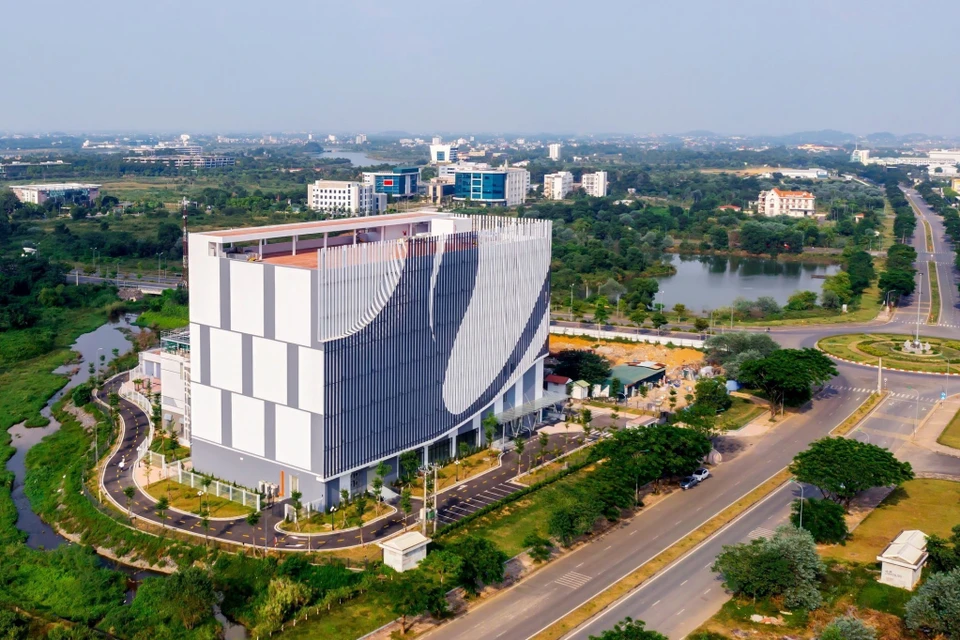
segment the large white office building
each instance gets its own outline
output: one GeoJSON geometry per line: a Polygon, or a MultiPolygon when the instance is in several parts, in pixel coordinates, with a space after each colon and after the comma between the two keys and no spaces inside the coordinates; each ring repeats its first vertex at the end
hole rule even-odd
{"type": "Polygon", "coordinates": [[[607,194],[607,171],[598,171],[594,173],[584,173],[581,177],[581,185],[587,195],[595,197],[605,197],[607,194]]]}
{"type": "Polygon", "coordinates": [[[387,202],[387,196],[383,193],[376,193],[375,185],[351,181],[319,180],[308,186],[308,206],[313,210],[350,215],[373,215],[381,213],[386,210],[387,202]]]}
{"type": "Polygon", "coordinates": [[[561,200],[573,190],[573,174],[567,171],[561,171],[555,173],[544,175],[544,183],[543,194],[546,199],[561,200]]]}
{"type": "Polygon", "coordinates": [[[471,447],[483,445],[482,419],[492,413],[508,434],[532,427],[542,409],[562,399],[541,389],[549,328],[551,225],[550,221],[419,212],[196,233],[189,236],[192,460],[195,469],[253,488],[263,482],[275,485],[283,498],[296,490],[317,507],[327,508],[338,501],[340,490],[363,491],[373,479],[373,469],[384,460],[396,475],[401,454],[412,451],[429,462],[451,458],[464,442],[471,447]]]}

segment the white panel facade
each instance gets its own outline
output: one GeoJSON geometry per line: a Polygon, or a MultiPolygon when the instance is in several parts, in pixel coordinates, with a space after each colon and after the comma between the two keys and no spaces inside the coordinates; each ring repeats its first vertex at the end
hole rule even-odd
{"type": "Polygon", "coordinates": [[[265,407],[263,401],[232,393],[232,448],[254,454],[263,457],[265,448],[264,424],[265,420],[265,407]]]}
{"type": "Polygon", "coordinates": [[[191,386],[191,409],[192,419],[191,423],[192,437],[218,443],[222,443],[222,409],[221,390],[194,382],[191,386]]]}
{"type": "Polygon", "coordinates": [[[256,336],[264,336],[264,268],[259,264],[233,260],[230,263],[230,326],[232,330],[256,336]]]}
{"type": "Polygon", "coordinates": [[[220,266],[220,258],[208,255],[210,251],[206,237],[199,235],[195,236],[191,235],[189,239],[190,301],[190,318],[192,322],[215,327],[221,327],[220,310],[221,291],[220,266]]]}
{"type": "Polygon", "coordinates": [[[256,337],[252,337],[252,346],[253,395],[258,398],[284,404],[287,402],[287,344],[256,337]]]}
{"type": "Polygon", "coordinates": [[[202,366],[201,354],[202,350],[200,346],[201,344],[201,334],[200,325],[192,322],[189,326],[189,334],[190,344],[194,346],[191,350],[190,356],[192,371],[197,372],[193,375],[198,377],[202,366]]]}
{"type": "Polygon", "coordinates": [[[311,464],[311,445],[310,414],[306,412],[281,405],[276,405],[276,435],[275,454],[277,460],[304,469],[310,469],[311,464]]]}
{"type": "Polygon", "coordinates": [[[311,345],[311,274],[309,270],[278,266],[275,271],[275,336],[277,340],[308,346],[311,345]]]}
{"type": "Polygon", "coordinates": [[[298,396],[300,408],[319,414],[324,414],[323,390],[324,378],[324,351],[300,347],[298,357],[298,396]]]}
{"type": "Polygon", "coordinates": [[[209,351],[210,359],[210,382],[212,386],[240,393],[242,389],[242,340],[240,334],[214,328],[210,328],[210,347],[209,351]]]}

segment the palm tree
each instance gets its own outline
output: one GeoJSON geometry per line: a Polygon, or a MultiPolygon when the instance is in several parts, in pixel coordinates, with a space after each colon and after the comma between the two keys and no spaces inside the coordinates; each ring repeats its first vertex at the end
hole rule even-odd
{"type": "Polygon", "coordinates": [[[162,527],[165,532],[165,526],[166,512],[169,508],[169,502],[168,498],[164,494],[157,502],[155,506],[155,511],[161,522],[162,527]]]}
{"type": "Polygon", "coordinates": [[[254,511],[247,515],[246,520],[247,524],[251,526],[254,532],[251,535],[253,542],[254,555],[256,556],[256,528],[260,520],[261,516],[260,512],[254,511]]]}
{"type": "Polygon", "coordinates": [[[135,490],[133,486],[128,486],[123,489],[123,492],[125,497],[126,509],[130,516],[132,522],[133,518],[133,514],[130,510],[130,503],[133,498],[135,494],[135,490]]]}
{"type": "Polygon", "coordinates": [[[206,498],[206,503],[207,507],[204,509],[203,501],[201,501],[201,511],[205,510],[209,513],[209,488],[212,483],[212,478],[204,476],[201,480],[201,484],[204,489],[204,495],[206,498]]]}

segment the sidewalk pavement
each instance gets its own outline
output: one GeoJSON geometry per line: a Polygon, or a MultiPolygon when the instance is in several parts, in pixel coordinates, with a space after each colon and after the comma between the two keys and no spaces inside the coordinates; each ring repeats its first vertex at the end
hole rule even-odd
{"type": "Polygon", "coordinates": [[[930,411],[918,429],[914,444],[935,452],[960,458],[960,450],[940,444],[936,440],[960,409],[960,395],[954,395],[939,403],[930,411]]]}

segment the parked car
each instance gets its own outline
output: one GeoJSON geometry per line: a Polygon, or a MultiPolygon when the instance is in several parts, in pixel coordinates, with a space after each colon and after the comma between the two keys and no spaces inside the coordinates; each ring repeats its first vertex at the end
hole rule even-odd
{"type": "Polygon", "coordinates": [[[692,475],[699,483],[711,476],[711,474],[709,470],[703,467],[701,467],[694,471],[692,475]]]}
{"type": "Polygon", "coordinates": [[[688,476],[683,478],[680,482],[680,487],[683,491],[694,487],[700,482],[693,476],[688,476]]]}

